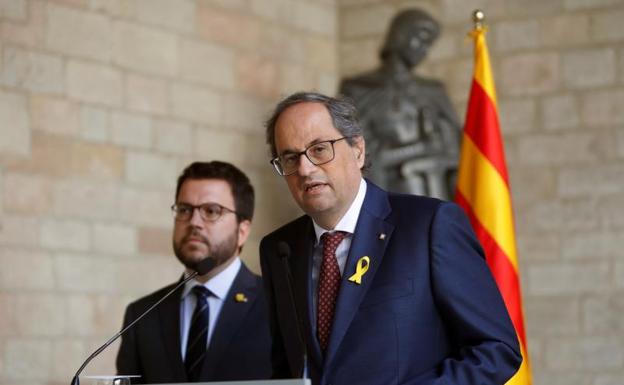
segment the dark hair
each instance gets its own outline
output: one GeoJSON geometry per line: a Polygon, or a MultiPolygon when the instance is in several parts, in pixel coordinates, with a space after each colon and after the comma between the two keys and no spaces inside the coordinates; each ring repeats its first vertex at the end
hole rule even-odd
{"type": "Polygon", "coordinates": [[[327,109],[331,117],[334,126],[343,136],[350,137],[347,140],[350,145],[355,144],[355,137],[363,137],[363,133],[357,117],[357,111],[352,102],[345,98],[341,97],[334,98],[319,93],[311,92],[297,92],[287,97],[278,103],[271,116],[266,123],[266,141],[270,148],[272,158],[278,155],[275,146],[275,129],[276,123],[280,115],[288,108],[299,103],[310,102],[323,104],[327,109]]]}
{"type": "Polygon", "coordinates": [[[235,204],[234,210],[236,210],[238,222],[245,220],[251,221],[253,217],[254,207],[254,190],[247,176],[239,169],[230,163],[218,161],[213,161],[209,162],[194,162],[187,166],[178,178],[175,197],[176,202],[182,185],[187,179],[196,180],[210,179],[225,180],[229,185],[232,192],[235,204]]]}

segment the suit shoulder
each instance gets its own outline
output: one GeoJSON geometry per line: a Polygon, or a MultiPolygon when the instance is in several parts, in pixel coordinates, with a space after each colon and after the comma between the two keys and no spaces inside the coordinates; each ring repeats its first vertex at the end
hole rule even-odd
{"type": "Polygon", "coordinates": [[[241,269],[239,274],[236,278],[235,282],[232,286],[232,290],[238,290],[234,288],[242,290],[247,290],[251,292],[256,293],[260,302],[264,303],[265,299],[263,281],[262,277],[251,270],[247,266],[244,262],[242,262],[241,269]]]}
{"type": "Polygon", "coordinates": [[[404,194],[398,194],[390,193],[389,198],[393,216],[396,220],[409,222],[417,218],[430,222],[449,221],[458,224],[458,223],[467,224],[468,220],[464,210],[458,205],[451,201],[446,201],[435,198],[404,194]]]}
{"type": "Polygon", "coordinates": [[[434,198],[424,196],[405,194],[389,193],[388,196],[393,215],[406,218],[427,217],[431,218],[435,217],[440,209],[450,208],[452,207],[459,208],[455,203],[434,198]]]}
{"type": "Polygon", "coordinates": [[[241,267],[241,271],[239,279],[240,279],[244,282],[257,288],[262,288],[262,277],[250,269],[245,262],[241,261],[242,262],[241,267]]]}
{"type": "Polygon", "coordinates": [[[306,215],[303,215],[298,218],[292,221],[285,224],[263,237],[261,244],[272,241],[276,239],[283,239],[288,236],[298,233],[309,226],[310,222],[310,218],[306,215]]]}
{"type": "Polygon", "coordinates": [[[446,202],[436,198],[434,198],[425,196],[409,194],[405,194],[395,193],[389,192],[388,195],[390,203],[393,208],[405,208],[409,207],[421,209],[431,209],[435,210],[439,205],[446,202]]]}

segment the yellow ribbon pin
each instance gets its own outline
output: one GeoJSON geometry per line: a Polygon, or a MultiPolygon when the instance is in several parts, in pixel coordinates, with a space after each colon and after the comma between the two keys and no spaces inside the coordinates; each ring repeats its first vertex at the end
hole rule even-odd
{"type": "Polygon", "coordinates": [[[235,301],[240,303],[243,302],[248,302],[248,298],[246,297],[244,293],[236,293],[235,296],[235,301]]]}
{"type": "Polygon", "coordinates": [[[368,271],[370,264],[370,258],[367,256],[362,256],[358,261],[356,267],[356,272],[352,276],[348,278],[348,280],[357,284],[361,284],[362,278],[364,274],[368,271]]]}

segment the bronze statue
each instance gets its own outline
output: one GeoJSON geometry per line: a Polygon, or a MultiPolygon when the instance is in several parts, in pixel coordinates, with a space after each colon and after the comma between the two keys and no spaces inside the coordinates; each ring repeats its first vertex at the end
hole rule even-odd
{"type": "Polygon", "coordinates": [[[374,182],[391,191],[427,195],[450,200],[454,193],[461,128],[444,86],[440,81],[416,76],[411,71],[422,61],[440,32],[439,24],[426,12],[416,9],[410,9],[401,12],[393,19],[380,55],[382,63],[377,70],[343,80],[339,93],[352,99],[360,112],[360,120],[366,136],[368,154],[372,162],[369,176],[374,182]]]}

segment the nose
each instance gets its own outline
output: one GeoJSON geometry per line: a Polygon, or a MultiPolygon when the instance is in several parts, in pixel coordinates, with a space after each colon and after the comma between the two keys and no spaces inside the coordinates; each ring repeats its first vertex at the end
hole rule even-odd
{"type": "Polygon", "coordinates": [[[194,208],[190,219],[189,222],[192,226],[199,227],[203,227],[204,223],[200,213],[199,208],[194,208]]]}
{"type": "Polygon", "coordinates": [[[301,154],[298,165],[297,172],[299,175],[304,176],[310,175],[318,166],[314,165],[308,158],[305,154],[301,154]]]}

